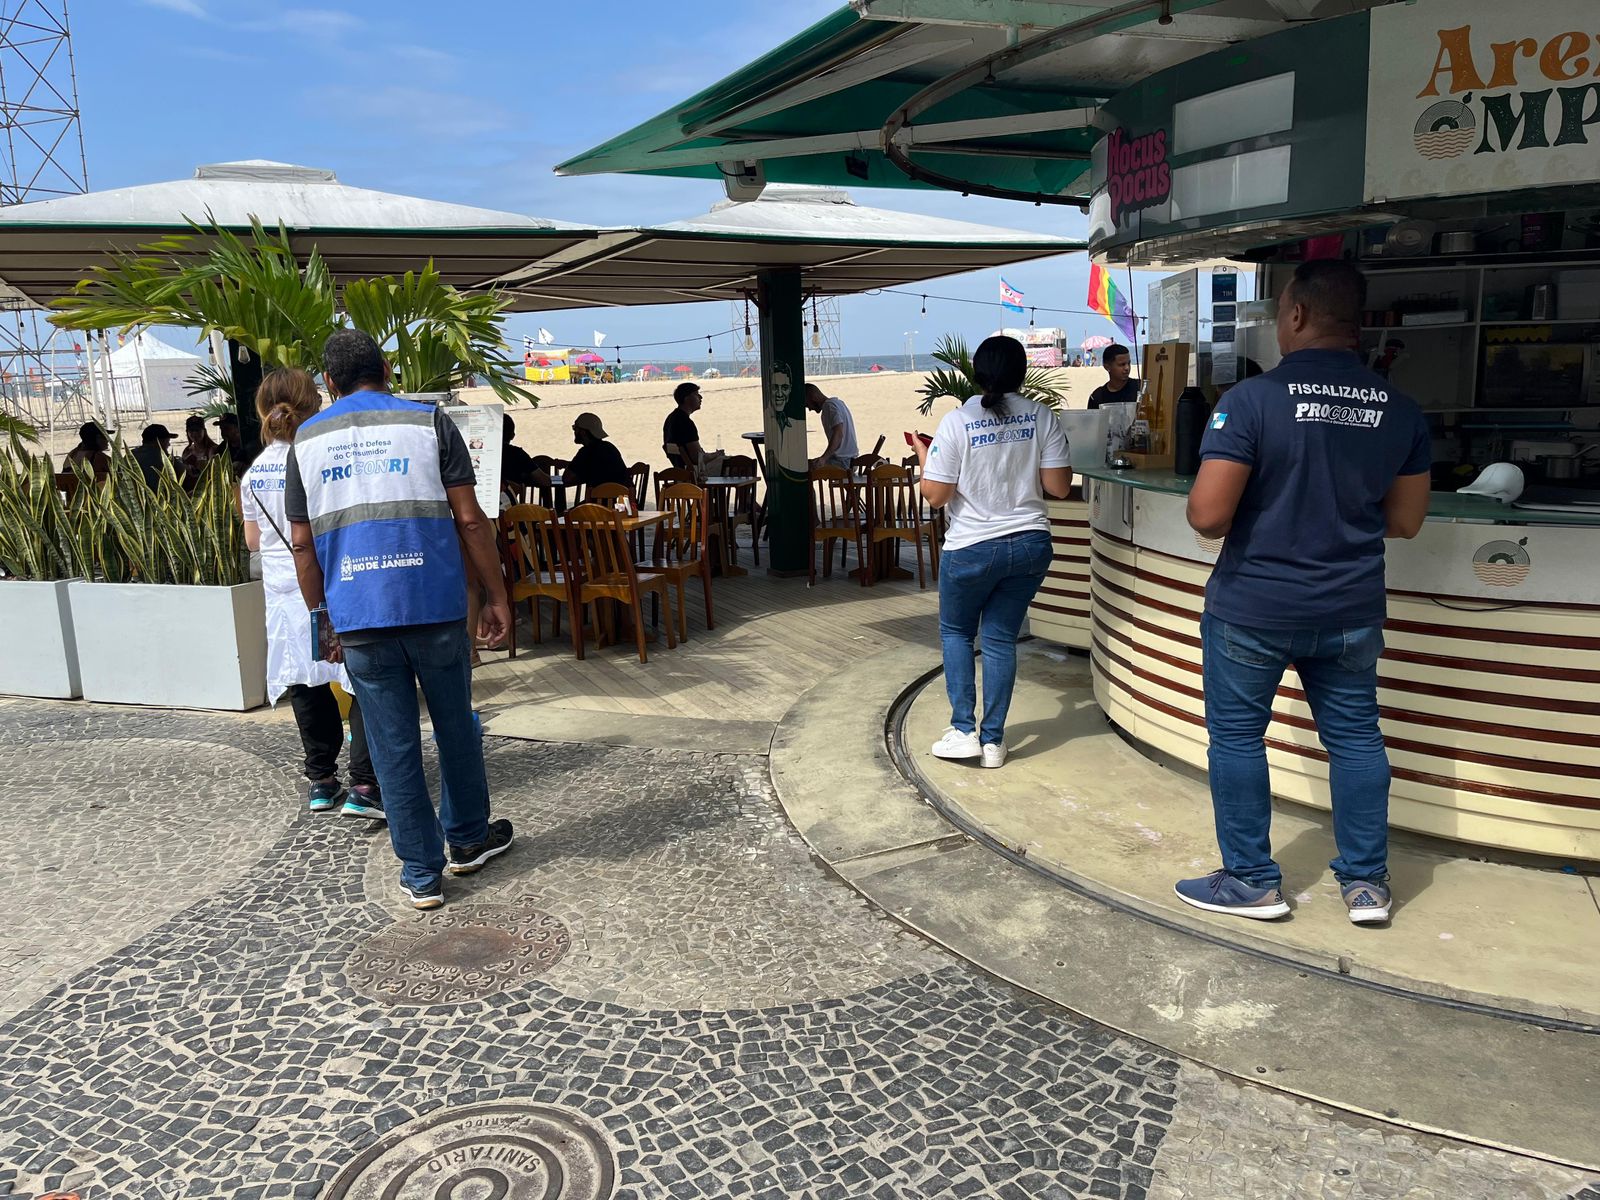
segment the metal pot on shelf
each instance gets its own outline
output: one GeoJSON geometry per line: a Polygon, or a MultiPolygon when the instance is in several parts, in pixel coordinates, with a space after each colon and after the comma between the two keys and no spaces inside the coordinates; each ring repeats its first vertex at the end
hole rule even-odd
{"type": "Polygon", "coordinates": [[[1539,458],[1538,463],[1544,478],[1552,482],[1577,480],[1582,477],[1585,457],[1600,448],[1600,446],[1590,445],[1577,449],[1574,453],[1558,455],[1544,455],[1539,458]]]}

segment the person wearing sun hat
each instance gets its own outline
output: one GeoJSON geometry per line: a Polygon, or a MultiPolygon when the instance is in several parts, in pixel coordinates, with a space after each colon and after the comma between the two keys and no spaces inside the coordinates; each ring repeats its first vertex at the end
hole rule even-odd
{"type": "Polygon", "coordinates": [[[576,417],[572,427],[574,441],[580,448],[562,473],[568,483],[576,483],[588,488],[608,483],[614,483],[631,488],[631,478],[621,453],[609,440],[600,418],[595,413],[585,412],[576,417]]]}

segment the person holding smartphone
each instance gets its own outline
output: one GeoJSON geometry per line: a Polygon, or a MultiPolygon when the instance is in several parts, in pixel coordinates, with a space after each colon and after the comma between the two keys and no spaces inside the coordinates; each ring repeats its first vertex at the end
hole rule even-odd
{"type": "Polygon", "coordinates": [[[952,713],[949,730],[932,746],[932,755],[948,759],[980,759],[986,768],[1001,768],[1007,757],[1003,731],[1015,683],[1017,637],[1027,608],[1045,577],[1052,555],[1046,497],[1066,498],[1071,482],[1067,439],[1051,409],[1019,394],[1028,366],[1025,348],[1014,338],[999,336],[987,338],[973,355],[973,377],[982,391],[943,418],[931,443],[923,437],[910,438],[921,465],[921,492],[931,506],[948,508],[939,580],[941,637],[946,685],[952,713]],[[973,644],[980,636],[983,664],[983,713],[979,723],[973,644]]]}

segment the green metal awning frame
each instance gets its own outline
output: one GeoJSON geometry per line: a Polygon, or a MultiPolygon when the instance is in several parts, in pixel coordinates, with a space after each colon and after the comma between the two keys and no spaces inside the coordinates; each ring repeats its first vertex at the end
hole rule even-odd
{"type": "Polygon", "coordinates": [[[1075,0],[851,0],[851,4],[677,106],[556,167],[558,174],[637,173],[718,179],[748,173],[756,180],[841,186],[937,187],[1044,203],[1082,204],[1087,198],[1090,154],[1101,137],[1099,103],[1165,67],[1302,22],[1311,22],[1386,0],[1125,0],[1119,3],[1086,3],[1075,0]]]}

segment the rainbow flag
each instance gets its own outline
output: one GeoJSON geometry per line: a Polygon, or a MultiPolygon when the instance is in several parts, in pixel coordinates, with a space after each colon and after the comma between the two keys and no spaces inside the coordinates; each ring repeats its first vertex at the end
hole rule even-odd
{"type": "Polygon", "coordinates": [[[1088,304],[1090,309],[1112,321],[1122,333],[1125,339],[1131,343],[1137,340],[1135,320],[1133,310],[1114,282],[1109,272],[1097,263],[1091,263],[1088,294],[1088,304]]]}

